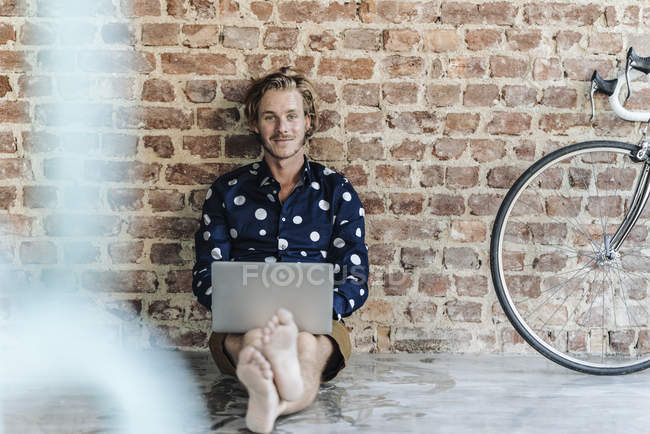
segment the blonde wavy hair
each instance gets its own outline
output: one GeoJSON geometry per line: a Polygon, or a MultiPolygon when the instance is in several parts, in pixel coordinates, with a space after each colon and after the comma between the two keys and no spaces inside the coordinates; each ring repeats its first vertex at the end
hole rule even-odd
{"type": "Polygon", "coordinates": [[[312,83],[305,77],[303,72],[289,67],[282,67],[276,72],[267,75],[259,79],[254,81],[247,91],[245,98],[245,114],[250,129],[257,125],[259,108],[260,102],[265,93],[271,90],[298,90],[302,96],[304,112],[305,116],[310,118],[311,122],[310,128],[305,134],[306,139],[311,137],[318,128],[318,118],[317,109],[315,101],[315,92],[312,83]]]}

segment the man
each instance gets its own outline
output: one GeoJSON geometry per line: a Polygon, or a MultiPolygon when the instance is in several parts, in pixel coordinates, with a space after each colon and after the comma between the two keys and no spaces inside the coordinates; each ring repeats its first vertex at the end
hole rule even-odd
{"type": "Polygon", "coordinates": [[[360,307],[367,299],[368,258],[365,244],[364,211],[359,198],[346,178],[319,164],[307,160],[304,149],[306,141],[317,129],[318,121],[312,85],[297,71],[284,68],[253,83],[247,93],[245,111],[249,127],[256,135],[264,150],[263,160],[240,168],[219,178],[207,192],[200,228],[196,235],[196,264],[194,268],[193,291],[204,306],[211,308],[211,261],[328,262],[334,264],[333,321],[332,334],[314,335],[297,329],[291,312],[280,308],[263,329],[254,329],[243,335],[213,333],[208,344],[220,372],[237,376],[250,393],[245,423],[252,432],[271,432],[277,417],[302,410],[314,401],[321,381],[330,381],[344,367],[351,350],[350,337],[341,320],[360,307]]]}

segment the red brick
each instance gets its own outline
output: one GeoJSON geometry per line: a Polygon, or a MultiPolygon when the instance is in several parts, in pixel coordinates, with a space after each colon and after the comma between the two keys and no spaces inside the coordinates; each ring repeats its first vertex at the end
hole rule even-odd
{"type": "MultiPolygon", "coordinates": [[[[155,69],[156,61],[153,53],[146,53],[123,50],[107,50],[103,51],[97,50],[81,51],[78,56],[78,62],[82,70],[90,72],[105,73],[150,73],[155,69]]],[[[39,55],[43,54],[48,55],[58,56],[59,53],[40,52],[39,55]]],[[[43,60],[39,57],[39,62],[43,60]]]]}
{"type": "Polygon", "coordinates": [[[427,87],[427,101],[437,107],[447,107],[457,105],[459,100],[461,92],[460,85],[456,84],[449,85],[429,84],[427,87]]]}
{"type": "Polygon", "coordinates": [[[462,196],[443,194],[433,194],[430,199],[431,213],[434,215],[444,216],[457,215],[462,215],[465,211],[464,200],[462,196]]]}
{"type": "Polygon", "coordinates": [[[193,211],[197,212],[201,212],[205,200],[207,189],[203,189],[201,190],[191,190],[189,198],[189,203],[193,211]]]}
{"type": "Polygon", "coordinates": [[[439,240],[442,233],[448,229],[439,221],[435,221],[434,219],[424,220],[420,218],[377,218],[367,220],[369,228],[367,232],[368,238],[379,241],[391,239],[410,240],[420,240],[424,239],[431,240],[439,240]]]}
{"type": "Polygon", "coordinates": [[[317,132],[324,132],[329,130],[333,128],[339,128],[341,120],[340,114],[336,111],[330,110],[321,110],[319,114],[319,127],[317,132]]]}
{"type": "Polygon", "coordinates": [[[23,179],[28,179],[32,177],[31,173],[31,161],[23,158],[6,158],[4,159],[0,159],[0,180],[23,179]]]}
{"type": "Polygon", "coordinates": [[[443,251],[443,266],[447,269],[479,269],[481,264],[477,254],[472,248],[466,247],[445,247],[443,251]]]}
{"type": "Polygon", "coordinates": [[[477,139],[470,140],[470,148],[473,159],[479,163],[494,161],[502,158],[506,156],[505,148],[505,142],[501,140],[477,139]]]}
{"type": "Polygon", "coordinates": [[[456,291],[459,296],[482,297],[488,293],[488,284],[486,276],[476,275],[470,276],[454,276],[456,291]]]}
{"type": "Polygon", "coordinates": [[[335,50],[335,45],[337,41],[335,34],[331,31],[328,30],[324,32],[319,34],[312,34],[308,36],[310,41],[309,46],[312,50],[321,52],[326,50],[328,51],[335,50]]]}
{"type": "Polygon", "coordinates": [[[217,130],[232,130],[236,128],[240,120],[240,115],[237,108],[216,109],[208,108],[199,108],[197,111],[197,124],[199,128],[217,130]]]}
{"type": "Polygon", "coordinates": [[[129,241],[130,242],[116,242],[109,244],[108,249],[109,255],[113,264],[129,264],[140,263],[143,256],[144,248],[144,241],[137,241],[133,242],[129,241]]]}
{"type": "MultiPolygon", "coordinates": [[[[205,348],[207,339],[207,335],[205,331],[201,330],[188,330],[187,326],[180,327],[176,326],[158,325],[155,332],[150,335],[149,339],[149,343],[152,347],[165,349],[170,348],[181,348],[185,347],[196,348],[205,348]]],[[[207,1],[205,0],[189,0],[194,2],[201,1],[207,1]]],[[[229,2],[233,0],[224,0],[229,2]]]]}
{"type": "Polygon", "coordinates": [[[451,286],[450,280],[447,276],[439,274],[422,273],[419,279],[418,292],[430,296],[443,297],[447,296],[447,291],[451,286]]]}
{"type": "Polygon", "coordinates": [[[422,168],[422,174],[420,180],[420,186],[425,187],[439,186],[443,185],[444,179],[444,168],[441,166],[427,166],[422,168]]]}
{"type": "Polygon", "coordinates": [[[144,190],[136,188],[120,188],[118,189],[110,189],[107,193],[107,201],[110,209],[114,211],[135,211],[143,209],[144,205],[144,190]]]}
{"type": "Polygon", "coordinates": [[[446,117],[444,133],[446,135],[461,134],[463,135],[472,134],[477,130],[480,120],[480,115],[477,113],[448,113],[446,117]]]}
{"type": "Polygon", "coordinates": [[[172,301],[167,299],[168,300],[156,300],[152,301],[148,309],[148,314],[150,318],[161,321],[179,320],[184,318],[185,311],[184,307],[178,305],[172,301]]]}
{"type": "Polygon", "coordinates": [[[409,214],[410,215],[416,215],[421,213],[423,208],[424,199],[422,195],[417,193],[394,193],[390,194],[390,204],[389,208],[391,212],[397,215],[409,214]]]}
{"type": "Polygon", "coordinates": [[[19,97],[23,98],[27,98],[45,96],[52,96],[52,80],[48,77],[44,77],[21,75],[18,81],[19,93],[19,97]]]}
{"type": "Polygon", "coordinates": [[[29,103],[22,101],[2,101],[0,104],[0,123],[26,123],[30,122],[29,117],[29,103]]]}
{"type": "Polygon", "coordinates": [[[543,105],[560,108],[575,108],[577,104],[577,93],[575,89],[564,87],[545,87],[542,102],[543,105]]]}
{"type": "Polygon", "coordinates": [[[410,288],[413,286],[413,282],[410,273],[394,272],[392,273],[388,273],[384,275],[384,294],[387,296],[404,296],[408,293],[410,288]]]}
{"type": "Polygon", "coordinates": [[[375,107],[379,105],[379,84],[369,83],[371,84],[346,84],[343,88],[343,98],[348,105],[375,106],[375,107]]]}
{"type": "Polygon", "coordinates": [[[161,7],[160,0],[120,0],[122,13],[127,17],[157,16],[161,15],[161,7]]]}
{"type": "Polygon", "coordinates": [[[175,94],[172,85],[167,81],[159,79],[149,79],[143,83],[142,99],[145,101],[164,102],[170,102],[175,100],[175,94]]]}
{"type": "MultiPolygon", "coordinates": [[[[219,10],[221,18],[231,17],[232,18],[238,17],[239,7],[239,3],[235,0],[219,0],[219,10]]],[[[190,0],[190,2],[194,1],[203,3],[207,2],[204,0],[190,0]]]]}
{"type": "Polygon", "coordinates": [[[311,158],[320,161],[327,161],[342,160],[346,158],[345,153],[344,144],[337,140],[330,138],[319,137],[310,139],[309,148],[309,154],[311,158]]]}
{"type": "Polygon", "coordinates": [[[454,51],[458,49],[461,43],[461,40],[458,34],[455,30],[426,30],[423,35],[424,43],[424,48],[426,51],[430,51],[438,53],[454,51]]]}
{"type": "Polygon", "coordinates": [[[143,140],[145,148],[151,148],[158,157],[165,158],[169,158],[174,155],[174,147],[171,138],[168,136],[145,136],[143,140]]]}
{"type": "Polygon", "coordinates": [[[433,149],[433,154],[437,159],[442,160],[456,159],[460,158],[463,153],[467,147],[467,140],[463,139],[441,138],[436,140],[433,149]]]}
{"type": "Polygon", "coordinates": [[[17,149],[16,139],[12,133],[8,131],[3,131],[5,132],[0,132],[0,153],[16,153],[17,149]]]}
{"type": "Polygon", "coordinates": [[[171,265],[183,265],[184,262],[180,255],[183,247],[178,243],[153,243],[151,247],[150,258],[152,264],[171,265]]]}
{"type": "Polygon", "coordinates": [[[203,158],[217,158],[221,156],[221,141],[219,136],[183,136],[183,149],[189,150],[191,155],[197,155],[203,158]]]}
{"type": "Polygon", "coordinates": [[[146,46],[169,46],[178,44],[179,26],[178,24],[170,23],[144,23],[142,29],[142,43],[146,46]]]}
{"type": "Polygon", "coordinates": [[[138,137],[133,135],[119,134],[107,133],[102,135],[102,151],[104,156],[123,157],[134,157],[137,153],[138,137]]]}
{"type": "Polygon", "coordinates": [[[444,24],[454,24],[458,25],[463,24],[478,24],[482,22],[481,16],[479,14],[478,5],[469,3],[451,2],[444,2],[441,6],[441,22],[444,24]]]}
{"type": "Polygon", "coordinates": [[[585,126],[589,126],[588,115],[583,113],[561,113],[557,114],[548,114],[541,116],[539,125],[541,129],[546,132],[553,132],[561,134],[566,134],[569,128],[585,126]]]}
{"type": "Polygon", "coordinates": [[[539,47],[542,39],[542,34],[541,30],[515,30],[514,29],[506,31],[506,37],[509,45],[513,51],[529,51],[539,47]]]}
{"type": "Polygon", "coordinates": [[[57,195],[57,189],[53,187],[37,186],[25,186],[23,189],[23,206],[30,208],[55,208],[58,202],[57,195]]]}
{"type": "Polygon", "coordinates": [[[463,96],[463,105],[470,107],[491,106],[495,105],[498,101],[499,95],[499,87],[493,84],[468,84],[463,96]]]}
{"type": "Polygon", "coordinates": [[[569,30],[564,30],[557,33],[554,38],[556,40],[557,46],[558,51],[562,52],[571,50],[574,47],[578,47],[581,40],[583,36],[581,33],[569,30]]]}
{"type": "Polygon", "coordinates": [[[434,23],[438,16],[437,11],[438,7],[435,2],[423,2],[384,0],[365,0],[360,4],[359,11],[359,16],[362,23],[391,23],[395,24],[410,23],[434,23]]]}
{"type": "Polygon", "coordinates": [[[189,0],[189,11],[191,15],[197,18],[208,19],[216,18],[217,14],[217,0],[189,0]]]}
{"type": "Polygon", "coordinates": [[[611,61],[600,59],[592,59],[583,57],[581,58],[565,59],[564,66],[567,77],[572,80],[589,81],[594,70],[598,70],[599,74],[603,77],[607,77],[613,72],[611,61]]]}
{"type": "Polygon", "coordinates": [[[554,58],[546,59],[539,58],[535,59],[533,69],[533,76],[534,80],[553,80],[555,81],[563,79],[563,71],[562,67],[558,58],[554,58]]]}
{"type": "Polygon", "coordinates": [[[531,106],[537,104],[537,89],[521,85],[507,85],[503,87],[503,98],[507,107],[514,107],[531,106]]]}
{"type": "Polygon", "coordinates": [[[429,267],[434,264],[437,253],[437,251],[432,248],[423,249],[418,247],[403,247],[400,253],[401,259],[400,263],[405,270],[409,270],[429,267]]]}
{"type": "Polygon", "coordinates": [[[120,232],[121,226],[121,220],[119,216],[110,215],[112,216],[93,215],[93,219],[88,219],[88,215],[68,214],[54,214],[44,217],[45,234],[49,236],[71,236],[84,237],[101,236],[106,237],[115,236],[120,232]]]}
{"type": "Polygon", "coordinates": [[[173,240],[188,240],[193,239],[194,232],[198,229],[198,220],[195,218],[179,217],[131,217],[129,223],[127,233],[135,238],[165,238],[173,240]]]}
{"type": "Polygon", "coordinates": [[[19,253],[22,264],[57,264],[57,249],[55,244],[49,241],[25,241],[20,244],[19,253]]]}
{"type": "Polygon", "coordinates": [[[252,159],[256,158],[260,155],[262,147],[256,137],[252,135],[232,135],[225,138],[225,153],[227,158],[241,158],[252,159]]]}
{"type": "Polygon", "coordinates": [[[384,160],[383,143],[382,138],[363,138],[353,137],[348,144],[348,159],[351,160],[360,159],[365,161],[370,160],[384,160]]]}
{"type": "Polygon", "coordinates": [[[447,69],[449,77],[454,78],[479,78],[484,77],[487,71],[487,59],[478,57],[457,57],[449,60],[449,64],[447,69]]]}
{"type": "MultiPolygon", "coordinates": [[[[223,33],[223,46],[227,48],[246,49],[253,49],[258,47],[259,42],[259,29],[252,27],[231,27],[229,26],[224,28],[223,33]]],[[[218,30],[214,29],[215,36],[218,36],[218,30]]],[[[281,48],[275,46],[271,47],[267,46],[267,48],[281,48]]],[[[267,38],[269,37],[269,33],[267,33],[267,38]]],[[[265,39],[265,45],[267,40],[265,39]]]]}
{"type": "Polygon", "coordinates": [[[150,182],[158,180],[161,165],[156,163],[144,163],[136,161],[115,161],[91,160],[85,162],[84,171],[86,179],[95,181],[106,182],[150,182]]]}
{"type": "Polygon", "coordinates": [[[185,112],[179,109],[164,107],[131,107],[119,109],[116,116],[116,121],[118,128],[127,129],[190,129],[193,123],[193,116],[191,112],[185,112]]]}
{"type": "Polygon", "coordinates": [[[508,1],[501,1],[503,2],[485,3],[478,3],[479,14],[483,21],[488,24],[499,25],[511,25],[515,23],[519,8],[508,1]]]}
{"type": "Polygon", "coordinates": [[[189,101],[196,103],[207,103],[211,102],[215,99],[217,82],[213,80],[189,80],[186,84],[184,91],[189,101]]]}
{"type": "Polygon", "coordinates": [[[343,46],[347,49],[358,49],[372,51],[378,51],[381,47],[381,33],[379,30],[369,29],[349,29],[344,31],[343,36],[343,46]]]}
{"type": "Polygon", "coordinates": [[[528,114],[524,113],[495,112],[493,117],[486,128],[490,134],[495,134],[518,135],[530,131],[532,117],[528,114]]]}
{"type": "Polygon", "coordinates": [[[382,67],[386,72],[390,78],[408,77],[413,78],[420,77],[424,71],[424,60],[420,57],[407,57],[395,55],[393,56],[389,56],[382,60],[382,67]]]}
{"type": "Polygon", "coordinates": [[[563,24],[571,26],[589,26],[594,24],[602,14],[601,6],[597,4],[588,4],[550,3],[531,3],[524,6],[524,19],[526,23],[536,25],[554,25],[563,24]]]}
{"type": "Polygon", "coordinates": [[[389,82],[382,85],[382,100],[391,104],[416,104],[418,99],[418,86],[414,83],[401,83],[389,82]]]}
{"type": "Polygon", "coordinates": [[[26,0],[2,0],[0,3],[0,16],[24,16],[26,13],[28,5],[26,0]]]}
{"type": "Polygon", "coordinates": [[[623,38],[621,33],[595,33],[590,36],[588,48],[591,53],[596,54],[617,54],[623,51],[623,38]]]}
{"type": "Polygon", "coordinates": [[[338,22],[348,20],[354,20],[356,16],[356,4],[348,2],[341,3],[337,2],[305,1],[286,1],[279,4],[278,9],[280,20],[284,22],[295,22],[299,23],[306,22],[313,22],[317,23],[330,22],[338,22]]]}
{"type": "Polygon", "coordinates": [[[264,47],[268,49],[282,49],[286,50],[295,49],[299,32],[297,28],[268,27],[265,33],[263,41],[264,47]]]}
{"type": "Polygon", "coordinates": [[[63,245],[64,258],[65,264],[87,264],[98,263],[100,258],[100,250],[98,246],[88,242],[68,242],[63,245]]]}
{"type": "Polygon", "coordinates": [[[313,83],[316,92],[319,100],[323,102],[329,103],[333,103],[337,101],[337,96],[336,89],[334,85],[330,83],[324,83],[320,82],[318,83],[313,83]]]}
{"type": "MultiPolygon", "coordinates": [[[[219,26],[215,25],[206,25],[186,24],[182,26],[182,45],[194,48],[206,48],[216,46],[219,41],[219,26]]],[[[227,26],[224,30],[224,46],[227,47],[231,46],[226,44],[226,40],[230,44],[233,35],[229,29],[233,29],[227,26]]],[[[246,33],[244,28],[242,33],[246,33]]],[[[237,47],[241,49],[246,47],[237,47]]]]}
{"type": "Polygon", "coordinates": [[[93,291],[152,293],[156,291],[158,287],[158,280],[155,272],[142,270],[134,270],[130,271],[85,271],[82,275],[82,286],[86,289],[93,291]]]}
{"type": "Polygon", "coordinates": [[[17,196],[17,191],[15,187],[0,187],[0,209],[7,210],[15,205],[16,200],[17,196]]]}
{"type": "Polygon", "coordinates": [[[522,78],[526,76],[528,69],[528,64],[526,60],[504,56],[492,56],[490,59],[490,63],[491,77],[495,77],[522,78]]]}
{"type": "Polygon", "coordinates": [[[375,133],[383,131],[384,127],[384,120],[382,112],[372,112],[368,113],[349,113],[345,121],[345,129],[350,132],[358,132],[362,134],[375,133]]]}
{"type": "Polygon", "coordinates": [[[318,75],[335,77],[339,79],[368,79],[372,77],[374,69],[374,60],[366,58],[355,59],[329,58],[323,58],[320,63],[318,71],[318,75]]]}
{"type": "Polygon", "coordinates": [[[235,168],[232,164],[212,163],[205,163],[193,164],[180,163],[167,166],[165,173],[165,178],[168,183],[180,185],[211,184],[219,176],[235,168]]]}
{"type": "Polygon", "coordinates": [[[523,171],[523,169],[519,167],[509,166],[503,166],[499,167],[495,167],[489,170],[487,177],[487,185],[494,188],[510,188],[514,183],[516,179],[520,176],[523,171]]]}
{"type": "Polygon", "coordinates": [[[419,161],[423,159],[425,150],[425,144],[414,140],[405,139],[398,145],[394,145],[391,149],[391,154],[394,159],[401,160],[415,160],[419,161]]]}
{"type": "MultiPolygon", "coordinates": [[[[623,24],[631,26],[637,26],[639,23],[639,18],[640,10],[639,6],[629,6],[625,8],[622,19],[623,24]]],[[[645,16],[647,13],[643,15],[645,19],[645,16]]]]}
{"type": "Polygon", "coordinates": [[[31,66],[27,59],[25,52],[19,51],[4,51],[0,50],[0,69],[3,73],[16,72],[27,72],[31,71],[31,66]]]}
{"type": "Polygon", "coordinates": [[[374,192],[360,192],[359,197],[364,207],[365,213],[368,215],[385,214],[385,202],[383,197],[378,194],[374,192]]]}
{"type": "Polygon", "coordinates": [[[481,322],[482,307],[480,303],[467,301],[453,300],[445,303],[445,312],[451,321],[468,322],[481,322]]]}
{"type": "Polygon", "coordinates": [[[252,2],[250,6],[251,10],[259,20],[263,21],[267,21],[270,17],[273,11],[273,4],[269,3],[265,1],[256,1],[252,2]]]}
{"type": "Polygon", "coordinates": [[[485,223],[481,221],[469,220],[454,220],[452,222],[450,234],[451,239],[455,241],[466,242],[481,242],[486,240],[486,230],[485,223]]]}
{"type": "Polygon", "coordinates": [[[187,54],[185,53],[161,53],[162,71],[167,74],[185,74],[190,75],[194,74],[203,75],[234,75],[236,71],[235,61],[224,54],[198,53],[187,54]]]}
{"type": "Polygon", "coordinates": [[[10,24],[6,23],[0,23],[0,44],[5,44],[10,41],[16,41],[16,32],[14,26],[10,24]]]}
{"type": "Polygon", "coordinates": [[[410,178],[411,168],[407,165],[391,165],[384,164],[380,165],[377,165],[375,169],[376,181],[377,185],[383,187],[409,187],[411,183],[410,178]]]}
{"type": "Polygon", "coordinates": [[[383,37],[384,49],[388,51],[409,51],[417,49],[420,39],[419,33],[417,31],[405,29],[392,29],[383,31],[383,37]]]}
{"type": "Polygon", "coordinates": [[[468,206],[471,215],[481,216],[492,215],[496,214],[503,198],[501,195],[491,194],[472,194],[468,199],[468,206]]]}
{"type": "Polygon", "coordinates": [[[389,127],[398,129],[409,133],[420,134],[436,133],[440,126],[440,120],[435,112],[417,111],[412,112],[407,112],[393,113],[389,114],[388,121],[389,127]]]}
{"type": "Polygon", "coordinates": [[[495,49],[501,44],[503,37],[503,31],[496,29],[478,29],[474,30],[468,29],[465,35],[465,39],[468,49],[475,51],[495,49]]]}
{"type": "Polygon", "coordinates": [[[446,185],[451,188],[470,188],[478,185],[478,179],[479,171],[478,167],[454,167],[446,167],[446,185]]]}
{"type": "Polygon", "coordinates": [[[189,270],[170,270],[165,279],[165,282],[167,286],[167,292],[170,293],[191,293],[192,283],[192,272],[189,270]]]}

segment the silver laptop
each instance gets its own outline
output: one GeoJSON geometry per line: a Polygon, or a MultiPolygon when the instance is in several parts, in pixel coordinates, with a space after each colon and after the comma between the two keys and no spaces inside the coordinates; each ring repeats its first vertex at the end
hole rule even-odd
{"type": "Polygon", "coordinates": [[[333,265],[328,263],[298,263],[282,262],[276,263],[254,262],[212,262],[212,330],[216,332],[244,333],[254,328],[263,327],[278,309],[282,307],[291,311],[299,330],[317,334],[331,333],[332,323],[333,285],[333,265]]]}

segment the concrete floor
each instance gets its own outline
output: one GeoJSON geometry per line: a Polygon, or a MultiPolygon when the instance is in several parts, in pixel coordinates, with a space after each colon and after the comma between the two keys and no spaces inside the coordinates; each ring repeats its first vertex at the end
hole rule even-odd
{"type": "MultiPolygon", "coordinates": [[[[354,354],[348,366],[333,383],[323,385],[314,406],[300,413],[279,419],[276,426],[277,433],[400,433],[405,432],[448,433],[650,433],[650,371],[619,377],[596,377],[575,373],[555,365],[536,355],[527,356],[423,354],[376,355],[354,354]]],[[[78,391],[32,396],[5,405],[5,433],[119,432],[113,422],[117,411],[115,406],[101,407],[92,395],[78,391]]],[[[209,420],[205,426],[189,423],[186,432],[198,433],[207,432],[232,433],[246,432],[243,417],[246,405],[246,393],[234,379],[220,376],[207,353],[183,353],[204,395],[209,420]]]]}

